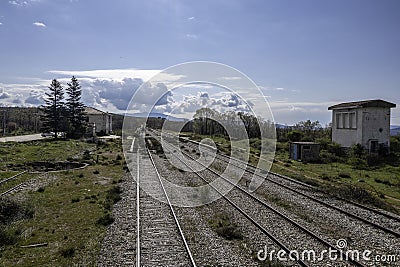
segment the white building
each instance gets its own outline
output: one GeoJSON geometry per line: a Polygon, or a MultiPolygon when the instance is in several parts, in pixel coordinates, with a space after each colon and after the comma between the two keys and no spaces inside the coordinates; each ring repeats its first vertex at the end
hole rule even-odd
{"type": "Polygon", "coordinates": [[[367,101],[362,101],[343,103],[331,106],[327,109],[332,111],[332,141],[337,143],[344,147],[348,148],[355,144],[360,144],[371,153],[375,153],[379,151],[379,148],[384,148],[388,150],[390,146],[390,109],[396,107],[396,104],[381,100],[365,100],[367,101]]]}
{"type": "Polygon", "coordinates": [[[87,118],[87,123],[90,125],[88,126],[93,128],[93,134],[104,134],[109,135],[112,130],[112,115],[106,112],[90,107],[85,107],[85,111],[87,118]]]}

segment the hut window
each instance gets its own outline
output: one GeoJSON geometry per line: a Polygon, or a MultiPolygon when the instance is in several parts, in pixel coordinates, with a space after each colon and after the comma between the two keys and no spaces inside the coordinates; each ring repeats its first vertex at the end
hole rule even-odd
{"type": "Polygon", "coordinates": [[[356,120],[356,113],[354,112],[341,112],[336,114],[336,127],[339,129],[354,129],[358,128],[355,126],[357,125],[356,120]]]}

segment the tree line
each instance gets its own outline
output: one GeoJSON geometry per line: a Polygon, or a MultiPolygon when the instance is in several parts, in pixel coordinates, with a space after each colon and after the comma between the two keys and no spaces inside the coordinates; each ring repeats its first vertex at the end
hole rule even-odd
{"type": "Polygon", "coordinates": [[[38,132],[41,128],[42,124],[40,120],[40,112],[37,107],[0,107],[0,130],[1,134],[6,135],[12,134],[14,135],[30,133],[34,133],[38,132]]]}
{"type": "Polygon", "coordinates": [[[293,141],[291,142],[302,141],[317,141],[322,138],[331,139],[331,126],[322,127],[318,120],[316,121],[307,120],[305,121],[301,121],[292,126],[278,127],[276,128],[277,134],[277,141],[282,142],[293,141]]]}
{"type": "Polygon", "coordinates": [[[46,93],[45,104],[40,107],[42,113],[41,117],[43,124],[42,130],[50,132],[54,132],[55,138],[57,138],[59,132],[66,132],[68,138],[80,138],[86,133],[86,123],[85,107],[81,100],[82,90],[77,79],[73,76],[65,89],[57,79],[53,79],[49,87],[48,86],[49,92],[46,93]],[[68,96],[64,99],[64,93],[68,96]]]}
{"type": "Polygon", "coordinates": [[[230,111],[222,113],[209,108],[202,108],[197,110],[192,121],[192,132],[203,135],[217,135],[227,137],[227,136],[239,139],[248,138],[259,138],[262,136],[265,138],[275,138],[275,131],[273,123],[270,121],[266,121],[256,117],[254,115],[247,113],[230,111]]]}

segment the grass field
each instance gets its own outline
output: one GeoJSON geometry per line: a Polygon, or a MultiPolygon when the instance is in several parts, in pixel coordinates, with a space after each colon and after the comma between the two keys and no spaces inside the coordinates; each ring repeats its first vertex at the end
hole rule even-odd
{"type": "MultiPolygon", "coordinates": [[[[1,246],[0,253],[0,266],[96,266],[99,248],[107,225],[112,222],[111,207],[119,198],[120,190],[118,184],[124,176],[122,153],[119,141],[111,141],[102,145],[98,145],[75,141],[49,141],[21,144],[7,144],[6,148],[2,146],[1,171],[9,164],[22,164],[26,161],[61,161],[73,157],[77,160],[91,163],[85,169],[56,172],[44,174],[29,174],[33,179],[45,175],[50,182],[46,185],[24,194],[15,201],[15,205],[23,210],[28,208],[30,216],[21,216],[2,222],[0,237],[1,246]],[[48,246],[29,248],[25,248],[21,246],[44,243],[48,246]],[[94,151],[90,154],[84,151],[89,149],[94,151]]],[[[1,200],[2,205],[7,207],[5,200],[1,200]]],[[[1,173],[5,176],[12,173],[1,173]]]]}
{"type": "Polygon", "coordinates": [[[381,166],[372,168],[365,170],[354,169],[352,165],[345,163],[337,163],[339,162],[320,164],[322,163],[304,163],[297,161],[290,160],[288,153],[276,153],[276,161],[273,170],[279,172],[290,171],[285,174],[299,175],[321,181],[336,184],[350,184],[362,187],[370,191],[379,197],[383,197],[387,202],[400,207],[400,168],[392,166],[386,164],[381,166]]]}

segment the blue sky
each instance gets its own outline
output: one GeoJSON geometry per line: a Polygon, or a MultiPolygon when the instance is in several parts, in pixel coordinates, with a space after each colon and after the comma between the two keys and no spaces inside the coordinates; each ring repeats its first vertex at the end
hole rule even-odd
{"type": "MultiPolygon", "coordinates": [[[[51,77],[65,81],[74,73],[82,82],[85,103],[111,111],[117,111],[124,107],[124,99],[130,98],[139,84],[157,71],[179,63],[195,60],[208,60],[229,65],[248,75],[262,90],[267,97],[277,122],[291,124],[305,119],[319,120],[324,124],[330,121],[329,105],[340,102],[380,98],[400,105],[400,15],[400,0],[339,0],[331,1],[247,0],[180,1],[154,0],[143,1],[125,0],[106,1],[98,0],[0,0],[0,105],[39,105],[51,77]]],[[[392,124],[400,124],[400,108],[392,109],[392,124]]]]}

